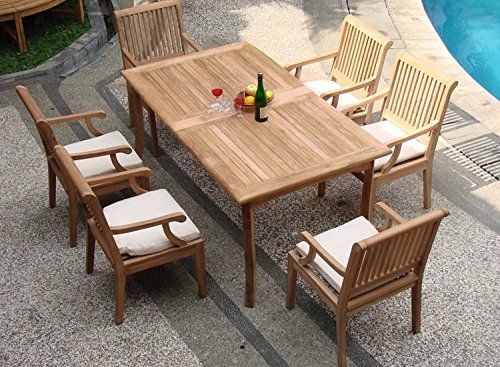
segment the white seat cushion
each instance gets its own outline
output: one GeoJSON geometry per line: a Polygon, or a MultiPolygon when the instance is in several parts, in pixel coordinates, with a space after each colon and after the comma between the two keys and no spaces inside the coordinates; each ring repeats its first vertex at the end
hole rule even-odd
{"type": "MultiPolygon", "coordinates": [[[[128,142],[122,134],[118,131],[114,131],[100,136],[66,145],[65,148],[70,154],[106,148],[121,145],[125,145],[130,146],[128,142]]],[[[109,155],[105,156],[74,161],[84,177],[87,178],[98,176],[104,174],[111,173],[116,171],[113,165],[109,155]]],[[[129,154],[125,154],[121,153],[117,154],[118,162],[124,167],[128,169],[142,167],[143,164],[141,159],[134,150],[129,154]]]]}
{"type": "MultiPolygon", "coordinates": [[[[365,217],[358,217],[340,226],[322,233],[315,236],[315,238],[329,254],[345,267],[347,266],[352,246],[357,242],[368,238],[379,233],[373,225],[365,217]]],[[[340,292],[343,280],[343,277],[334,270],[317,254],[312,265],[328,282],[337,292],[340,292]]],[[[309,245],[304,241],[297,244],[297,250],[304,256],[309,252],[309,245]]]]}
{"type": "MultiPolygon", "coordinates": [[[[320,95],[323,93],[333,91],[342,87],[342,86],[334,81],[324,80],[317,80],[313,81],[305,82],[304,85],[311,89],[315,94],[320,95]]],[[[338,105],[337,103],[337,108],[343,107],[357,102],[360,100],[351,93],[343,93],[339,98],[338,105]]],[[[332,98],[327,100],[331,105],[332,98]]]]}
{"type": "MultiPolygon", "coordinates": [[[[384,144],[395,138],[406,136],[407,134],[395,124],[388,120],[378,122],[362,126],[363,129],[369,133],[379,141],[384,144]]],[[[423,155],[426,150],[426,145],[425,145],[416,139],[412,139],[402,144],[402,148],[397,160],[397,163],[405,161],[423,155]]],[[[375,160],[374,169],[377,170],[387,163],[391,156],[392,155],[388,155],[375,160]]]]}
{"type": "MultiPolygon", "coordinates": [[[[183,240],[190,241],[200,237],[200,233],[198,229],[171,195],[164,189],[160,189],[122,200],[105,207],[103,211],[110,227],[124,225],[156,218],[162,216],[178,212],[185,214],[187,218],[185,222],[171,222],[170,226],[172,233],[183,240]]],[[[137,231],[115,235],[113,236],[121,254],[128,254],[131,256],[136,256],[149,254],[164,250],[174,246],[169,240],[165,234],[161,225],[144,229],[137,231]]]]}

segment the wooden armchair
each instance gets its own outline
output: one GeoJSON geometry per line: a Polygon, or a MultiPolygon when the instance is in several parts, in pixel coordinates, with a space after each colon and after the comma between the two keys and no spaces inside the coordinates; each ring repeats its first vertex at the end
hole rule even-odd
{"type": "Polygon", "coordinates": [[[450,213],[445,209],[439,209],[407,221],[382,202],[374,207],[385,214],[385,222],[381,228],[376,228],[363,217],[359,217],[341,226],[315,236],[305,232],[300,233],[304,242],[299,243],[295,249],[288,253],[288,276],[287,309],[294,308],[297,273],[314,289],[336,316],[337,347],[338,367],[346,366],[346,323],[347,317],[386,298],[411,288],[412,333],[420,333],[421,319],[422,280],[427,259],[442,218],[450,213]],[[394,223],[399,225],[391,228],[394,223]]]}
{"type": "MultiPolygon", "coordinates": [[[[202,50],[189,36],[186,32],[184,24],[181,5],[179,0],[167,0],[120,10],[114,12],[116,27],[121,47],[124,69],[135,67],[141,65],[187,54],[190,47],[196,51],[202,50]]],[[[150,124],[153,143],[153,152],[155,156],[159,156],[159,149],[155,113],[146,105],[150,124]]]]}
{"type": "MultiPolygon", "coordinates": [[[[16,91],[35,123],[45,150],[48,168],[49,194],[49,202],[50,208],[54,208],[56,204],[56,176],[68,195],[69,203],[70,229],[70,246],[75,246],[77,237],[78,207],[78,199],[76,193],[67,185],[62,176],[58,165],[54,158],[54,147],[58,144],[51,126],[66,122],[84,120],[88,129],[95,137],[67,145],[66,148],[70,153],[82,175],[86,178],[96,177],[114,172],[141,167],[143,163],[139,156],[135,153],[121,133],[117,131],[105,134],[101,133],[92,123],[93,118],[103,119],[107,116],[104,111],[91,111],[50,118],[46,118],[26,88],[22,86],[17,86],[16,91]]],[[[103,194],[123,189],[129,186],[128,180],[117,180],[95,188],[96,193],[103,194]]],[[[143,177],[140,184],[145,188],[149,188],[149,178],[143,177]]]]}
{"type": "Polygon", "coordinates": [[[96,239],[111,264],[115,273],[116,285],[114,322],[120,325],[123,321],[126,279],[129,275],[189,256],[194,258],[197,277],[199,297],[204,298],[206,294],[206,284],[204,246],[204,240],[200,236],[198,229],[178,204],[166,190],[147,191],[140,187],[140,180],[149,178],[151,171],[145,167],[132,170],[113,173],[105,176],[87,180],[82,176],[70,154],[61,146],[55,146],[54,151],[64,179],[75,188],[84,209],[87,226],[87,253],[86,270],[88,274],[93,273],[95,244],[96,239]],[[97,186],[125,178],[137,196],[119,201],[108,206],[103,209],[91,185],[97,186]]]}
{"type": "MultiPolygon", "coordinates": [[[[330,75],[330,80],[316,80],[303,83],[334,106],[339,108],[356,102],[360,99],[371,95],[376,92],[385,57],[392,44],[391,40],[353,15],[347,15],[342,23],[338,48],[335,52],[330,53],[284,66],[289,71],[295,69],[295,76],[300,79],[303,66],[318,62],[332,59],[332,65],[330,75]]],[[[368,105],[369,109],[357,109],[355,118],[359,119],[370,113],[372,107],[368,105]]]]}
{"type": "MultiPolygon", "coordinates": [[[[373,205],[377,188],[381,185],[419,171],[423,171],[424,203],[424,208],[431,208],[431,188],[433,159],[438,138],[451,95],[458,82],[452,78],[428,66],[406,53],[402,53],[396,58],[393,69],[388,89],[341,109],[347,116],[352,117],[356,110],[361,107],[370,104],[379,99],[383,99],[381,114],[381,121],[362,126],[370,134],[393,150],[393,154],[376,160],[374,166],[375,172],[373,176],[372,191],[370,195],[370,208],[373,205]]],[[[363,179],[363,173],[354,173],[358,178],[363,179]]]]}

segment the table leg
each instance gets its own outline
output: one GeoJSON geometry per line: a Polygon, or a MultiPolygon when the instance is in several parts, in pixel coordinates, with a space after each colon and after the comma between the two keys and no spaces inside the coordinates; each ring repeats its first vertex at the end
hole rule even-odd
{"type": "Polygon", "coordinates": [[[144,144],[144,120],[142,110],[142,104],[139,95],[131,88],[129,88],[129,116],[132,126],[135,126],[135,150],[137,154],[141,157],[143,156],[144,144]]]}
{"type": "Polygon", "coordinates": [[[75,10],[78,23],[80,23],[80,24],[84,22],[84,13],[83,0],[77,0],[76,3],[76,8],[75,10]]]}
{"type": "Polygon", "coordinates": [[[254,225],[253,208],[250,202],[242,205],[242,226],[244,243],[245,259],[245,307],[254,307],[256,294],[256,254],[254,232],[254,225]]]}
{"type": "Polygon", "coordinates": [[[26,42],[24,31],[22,19],[20,13],[15,13],[14,18],[15,21],[16,35],[17,40],[20,53],[26,52],[27,51],[27,47],[26,42]]]}
{"type": "Polygon", "coordinates": [[[376,187],[373,183],[374,165],[374,162],[372,161],[369,168],[364,171],[363,176],[363,186],[361,208],[361,212],[364,217],[370,220],[374,204],[375,198],[375,191],[376,187]]]}
{"type": "Polygon", "coordinates": [[[318,196],[319,198],[323,198],[325,196],[326,192],[326,181],[318,184],[318,196]]]}

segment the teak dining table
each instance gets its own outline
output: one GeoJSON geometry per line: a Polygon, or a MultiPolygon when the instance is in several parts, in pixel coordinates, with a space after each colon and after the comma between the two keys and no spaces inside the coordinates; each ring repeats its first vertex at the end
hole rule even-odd
{"type": "Polygon", "coordinates": [[[364,172],[361,211],[364,216],[370,217],[372,208],[368,207],[374,160],[390,153],[390,150],[310,90],[264,53],[249,43],[244,42],[215,48],[133,68],[122,72],[131,90],[129,105],[130,119],[136,130],[135,151],[141,156],[144,148],[144,124],[142,110],[143,101],[155,112],[176,137],[201,163],[210,174],[242,208],[242,225],[245,259],[245,306],[254,307],[256,295],[256,256],[254,232],[254,208],[282,195],[313,185],[319,184],[318,195],[324,195],[324,182],[333,177],[352,172],[364,172]],[[229,97],[233,97],[249,83],[255,83],[258,71],[264,72],[265,87],[274,91],[275,97],[269,106],[269,120],[264,123],[256,123],[253,113],[246,113],[242,119],[220,113],[209,112],[206,106],[215,100],[210,91],[215,87],[221,87],[229,97]]]}

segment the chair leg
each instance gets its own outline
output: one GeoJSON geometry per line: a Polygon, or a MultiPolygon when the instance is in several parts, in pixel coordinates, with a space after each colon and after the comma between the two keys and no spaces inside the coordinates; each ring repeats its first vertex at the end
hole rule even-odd
{"type": "Polygon", "coordinates": [[[94,269],[94,265],[95,243],[95,239],[93,234],[89,226],[87,224],[87,238],[86,259],[86,273],[88,274],[92,274],[94,269]]]}
{"type": "Polygon", "coordinates": [[[412,318],[412,332],[415,334],[420,332],[421,326],[421,299],[422,295],[421,294],[422,288],[420,283],[411,288],[411,292],[412,300],[411,304],[412,318]]]}
{"type": "MultiPolygon", "coordinates": [[[[130,104],[132,99],[132,94],[131,87],[130,87],[127,82],[127,99],[129,104],[129,108],[130,108],[130,104]]],[[[135,120],[131,119],[130,120],[131,127],[133,127],[135,126],[134,121],[135,120]]],[[[142,114],[142,109],[141,112],[142,114]]]]}
{"type": "Polygon", "coordinates": [[[125,291],[126,285],[126,278],[125,274],[118,274],[117,272],[115,280],[116,285],[115,296],[115,314],[114,321],[116,325],[120,325],[123,322],[124,318],[125,291]]]}
{"type": "Polygon", "coordinates": [[[204,242],[202,242],[197,246],[195,256],[193,257],[196,271],[196,275],[198,286],[198,293],[200,298],[206,298],[206,278],[205,261],[204,246],[204,242]]]}
{"type": "Polygon", "coordinates": [[[160,151],[158,139],[156,120],[156,117],[154,112],[151,108],[147,107],[148,117],[149,122],[150,126],[151,134],[153,145],[153,154],[156,158],[160,155],[160,151]]]}
{"type": "Polygon", "coordinates": [[[69,199],[69,205],[70,227],[70,247],[76,247],[77,237],[78,215],[78,200],[76,196],[76,193],[72,192],[68,195],[69,199]]]}
{"type": "Polygon", "coordinates": [[[326,192],[326,182],[322,182],[318,184],[318,196],[319,198],[323,198],[325,196],[326,192]]]}
{"type": "Polygon", "coordinates": [[[336,317],[337,341],[337,353],[338,367],[347,367],[346,356],[346,316],[341,314],[337,314],[336,317]]]}
{"type": "Polygon", "coordinates": [[[432,177],[432,167],[430,164],[423,172],[423,182],[424,208],[428,210],[431,206],[431,199],[432,177]]]}
{"type": "Polygon", "coordinates": [[[290,310],[294,308],[296,293],[297,272],[293,265],[292,260],[290,255],[288,255],[287,276],[288,279],[287,284],[287,294],[286,307],[290,310]]]}
{"type": "Polygon", "coordinates": [[[56,205],[56,177],[55,173],[49,163],[48,166],[48,171],[49,191],[49,204],[50,208],[54,208],[56,205]]]}

